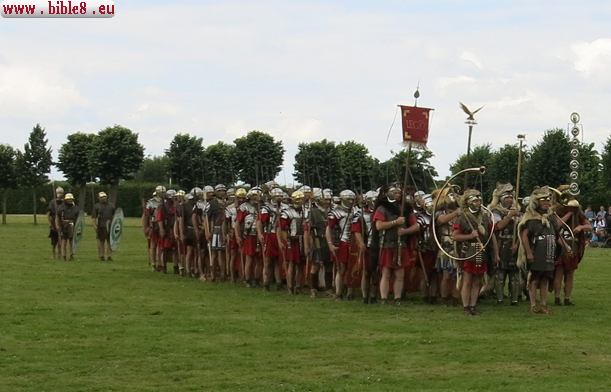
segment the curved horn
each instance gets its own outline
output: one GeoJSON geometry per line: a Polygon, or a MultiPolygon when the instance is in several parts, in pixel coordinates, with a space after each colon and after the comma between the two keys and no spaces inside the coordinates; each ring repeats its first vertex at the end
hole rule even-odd
{"type": "MultiPolygon", "coordinates": [[[[469,260],[475,257],[482,252],[489,243],[491,239],[494,234],[494,230],[495,224],[494,219],[491,219],[492,223],[492,228],[490,232],[488,239],[485,244],[481,244],[481,241],[478,240],[482,246],[480,250],[475,253],[475,254],[468,258],[461,258],[451,255],[443,249],[437,237],[437,232],[434,228],[433,233],[433,238],[439,249],[442,252],[448,257],[454,260],[460,261],[464,261],[469,260]]],[[[479,171],[483,175],[486,169],[484,165],[480,167],[472,168],[468,168],[461,171],[457,173],[448,179],[444,185],[440,190],[440,195],[442,194],[446,187],[448,187],[453,179],[462,174],[468,172],[474,172],[479,171]]],[[[432,213],[433,221],[433,225],[435,224],[436,216],[436,211],[439,199],[440,198],[436,198],[433,204],[433,209],[432,213]]],[[[482,208],[486,210],[492,215],[491,211],[487,207],[482,206],[482,208]]]]}

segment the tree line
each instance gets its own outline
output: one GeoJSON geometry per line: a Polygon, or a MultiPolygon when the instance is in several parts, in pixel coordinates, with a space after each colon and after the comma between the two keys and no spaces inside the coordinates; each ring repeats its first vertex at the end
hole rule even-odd
{"type": "MultiPolygon", "coordinates": [[[[230,143],[221,142],[205,146],[203,138],[186,134],[176,134],[162,156],[144,156],[144,147],[138,142],[138,135],[129,129],[118,125],[106,128],[95,134],[77,132],[69,135],[59,149],[57,162],[53,162],[45,130],[38,123],[33,129],[22,151],[0,143],[0,190],[3,196],[3,224],[6,211],[6,192],[12,188],[31,193],[35,223],[37,203],[36,189],[48,182],[51,166],[55,165],[63,174],[80,206],[85,204],[86,184],[96,184],[109,188],[109,200],[116,200],[119,183],[161,183],[188,190],[196,186],[221,183],[229,186],[238,183],[258,185],[275,179],[282,171],[285,149],[282,142],[263,132],[254,130],[230,143]]],[[[364,144],[348,141],[339,143],[325,140],[299,144],[292,175],[297,183],[340,191],[349,188],[361,193],[392,182],[403,182],[407,177],[410,188],[431,191],[445,181],[435,180],[438,175],[430,160],[434,155],[430,150],[411,150],[409,158],[407,149],[392,153],[389,159],[382,161],[372,156],[364,144]],[[406,176],[406,161],[410,168],[406,176]]],[[[525,196],[537,185],[557,186],[569,182],[570,147],[568,134],[563,129],[549,129],[535,145],[523,149],[521,196],[525,196]]],[[[487,175],[468,177],[467,187],[481,189],[488,201],[497,182],[510,182],[515,185],[517,174],[518,144],[508,144],[495,150],[487,144],[474,147],[469,159],[469,166],[487,166],[487,175]]],[[[611,198],[611,191],[604,184],[611,184],[611,137],[606,142],[601,154],[596,151],[593,144],[581,143],[578,147],[580,154],[579,184],[582,191],[581,204],[605,205],[611,198]]],[[[449,167],[453,175],[466,167],[466,154],[460,154],[449,167]]],[[[465,178],[459,177],[453,183],[463,186],[465,178]]]]}

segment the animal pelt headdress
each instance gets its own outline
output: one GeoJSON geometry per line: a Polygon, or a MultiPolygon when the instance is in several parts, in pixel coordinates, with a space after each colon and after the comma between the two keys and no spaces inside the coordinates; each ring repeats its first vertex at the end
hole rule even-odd
{"type": "Polygon", "coordinates": [[[509,209],[505,208],[502,203],[503,198],[506,196],[512,196],[515,200],[514,191],[514,187],[510,183],[502,184],[497,182],[496,188],[493,192],[493,196],[492,201],[488,206],[489,210],[496,209],[504,213],[508,213],[509,209]]]}
{"type": "Polygon", "coordinates": [[[521,235],[522,229],[525,223],[529,220],[536,219],[541,221],[543,225],[549,227],[550,225],[549,216],[554,212],[550,209],[546,214],[542,214],[538,211],[539,205],[539,199],[545,197],[552,197],[552,191],[546,186],[538,188],[535,188],[530,196],[530,200],[525,212],[518,226],[518,237],[520,241],[517,264],[520,269],[525,269],[527,261],[526,255],[526,251],[523,245],[521,235]]]}
{"type": "Polygon", "coordinates": [[[457,202],[452,200],[449,194],[454,191],[453,186],[449,186],[443,189],[436,189],[431,192],[432,197],[436,211],[451,211],[455,210],[458,206],[457,202]]]}
{"type": "Polygon", "coordinates": [[[477,229],[481,234],[486,232],[482,224],[484,215],[484,211],[480,210],[478,213],[474,214],[469,210],[468,203],[469,199],[473,196],[479,196],[481,199],[481,194],[478,190],[472,189],[467,189],[464,193],[459,200],[459,206],[461,209],[460,215],[464,215],[477,229]]]}

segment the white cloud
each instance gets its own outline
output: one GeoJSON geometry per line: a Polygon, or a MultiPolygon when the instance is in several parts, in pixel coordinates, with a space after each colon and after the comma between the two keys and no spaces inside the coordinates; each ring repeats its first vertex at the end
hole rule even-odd
{"type": "Polygon", "coordinates": [[[586,76],[590,76],[600,71],[607,72],[611,69],[611,38],[600,38],[591,42],[579,41],[570,46],[575,56],[574,65],[575,70],[582,73],[586,76]]]}
{"type": "Polygon", "coordinates": [[[464,61],[470,62],[475,65],[478,69],[482,70],[485,68],[480,60],[474,53],[466,51],[463,51],[460,56],[460,59],[464,61]]]}

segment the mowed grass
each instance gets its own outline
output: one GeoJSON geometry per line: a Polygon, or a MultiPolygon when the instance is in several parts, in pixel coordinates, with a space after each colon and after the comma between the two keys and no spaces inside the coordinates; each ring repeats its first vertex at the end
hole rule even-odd
{"type": "Polygon", "coordinates": [[[32,226],[30,216],[9,216],[9,225],[0,226],[0,257],[3,266],[0,276],[0,391],[215,391],[219,390],[292,391],[391,391],[410,390],[451,391],[474,390],[501,391],[607,391],[611,389],[611,312],[608,301],[611,284],[611,249],[589,249],[576,275],[575,307],[553,307],[556,315],[529,315],[527,305],[498,307],[491,302],[481,303],[482,317],[466,317],[459,308],[424,305],[414,293],[402,308],[320,299],[252,289],[226,283],[212,283],[151,272],[147,265],[146,244],[136,218],[128,220],[123,243],[113,262],[99,262],[90,219],[81,249],[75,262],[52,260],[46,225],[32,226]]]}

